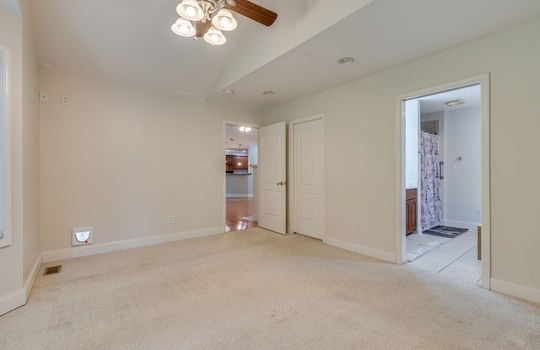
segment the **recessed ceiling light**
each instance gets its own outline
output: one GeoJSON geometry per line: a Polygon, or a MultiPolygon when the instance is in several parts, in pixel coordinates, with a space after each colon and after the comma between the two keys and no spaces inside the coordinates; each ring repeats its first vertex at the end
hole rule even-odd
{"type": "Polygon", "coordinates": [[[234,90],[226,89],[222,91],[224,92],[222,93],[229,95],[231,95],[235,93],[235,92],[234,90]]]}
{"type": "Polygon", "coordinates": [[[465,104],[465,101],[462,99],[458,99],[450,101],[449,101],[445,103],[448,107],[453,107],[465,104]]]}
{"type": "Polygon", "coordinates": [[[351,57],[342,57],[338,59],[337,63],[341,65],[349,65],[354,63],[355,61],[355,59],[351,57]]]}
{"type": "Polygon", "coordinates": [[[265,91],[261,94],[266,95],[273,95],[275,94],[274,91],[268,90],[266,91],[265,91]]]}

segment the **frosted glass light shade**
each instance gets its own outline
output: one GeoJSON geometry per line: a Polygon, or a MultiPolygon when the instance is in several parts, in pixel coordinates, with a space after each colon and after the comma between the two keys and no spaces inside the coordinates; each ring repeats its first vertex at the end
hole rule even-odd
{"type": "Polygon", "coordinates": [[[177,11],[180,16],[188,20],[193,21],[198,21],[204,19],[204,12],[196,0],[183,0],[177,7],[177,11]]]}
{"type": "Polygon", "coordinates": [[[214,16],[212,20],[212,24],[218,29],[224,31],[231,31],[237,28],[238,23],[237,22],[233,16],[230,10],[224,8],[224,9],[219,10],[219,12],[214,16]]]}
{"type": "Polygon", "coordinates": [[[226,38],[220,30],[212,26],[207,32],[204,36],[204,40],[208,43],[212,45],[221,45],[225,44],[227,40],[226,38]]]}
{"type": "Polygon", "coordinates": [[[192,37],[196,34],[196,30],[192,23],[189,21],[183,18],[178,18],[178,20],[172,25],[171,30],[176,34],[180,36],[187,37],[192,37]]]}

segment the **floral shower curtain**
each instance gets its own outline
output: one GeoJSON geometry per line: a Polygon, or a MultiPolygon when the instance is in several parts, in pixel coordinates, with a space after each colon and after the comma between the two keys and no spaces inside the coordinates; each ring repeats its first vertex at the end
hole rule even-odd
{"type": "Polygon", "coordinates": [[[439,166],[440,159],[439,152],[439,136],[422,131],[421,134],[420,151],[421,171],[421,221],[422,229],[425,230],[441,224],[442,215],[441,180],[439,174],[440,169],[439,166]]]}

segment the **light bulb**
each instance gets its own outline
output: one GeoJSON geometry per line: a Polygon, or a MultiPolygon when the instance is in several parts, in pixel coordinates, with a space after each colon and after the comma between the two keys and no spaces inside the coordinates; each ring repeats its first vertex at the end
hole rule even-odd
{"type": "Polygon", "coordinates": [[[220,19],[220,23],[222,27],[229,28],[231,26],[231,22],[230,18],[226,17],[223,17],[220,19]]]}
{"type": "Polygon", "coordinates": [[[252,128],[250,127],[246,127],[245,130],[245,132],[250,132],[252,128]]]}
{"type": "Polygon", "coordinates": [[[242,132],[246,131],[245,130],[245,127],[242,126],[238,129],[242,132]]]}
{"type": "Polygon", "coordinates": [[[187,15],[191,17],[195,17],[197,13],[196,9],[192,6],[187,6],[185,10],[187,15]]]}
{"type": "Polygon", "coordinates": [[[174,33],[180,36],[187,37],[193,37],[196,33],[196,31],[194,27],[191,22],[182,18],[180,18],[172,25],[171,29],[174,33]]]}
{"type": "Polygon", "coordinates": [[[206,33],[204,36],[204,40],[208,43],[212,45],[221,45],[225,44],[227,40],[226,38],[220,30],[212,26],[206,33]]]}
{"type": "Polygon", "coordinates": [[[230,10],[226,9],[221,9],[212,19],[212,24],[217,28],[224,31],[230,31],[235,30],[238,24],[237,22],[233,16],[230,10]]]}
{"type": "Polygon", "coordinates": [[[183,0],[177,7],[177,11],[180,16],[188,20],[193,21],[197,21],[202,20],[204,16],[204,12],[196,0],[183,0]]]}

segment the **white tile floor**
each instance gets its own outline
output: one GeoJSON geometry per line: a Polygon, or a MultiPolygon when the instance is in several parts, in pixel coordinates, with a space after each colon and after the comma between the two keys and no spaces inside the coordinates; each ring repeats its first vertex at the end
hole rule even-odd
{"type": "Polygon", "coordinates": [[[410,263],[410,266],[420,268],[434,272],[456,280],[479,284],[481,283],[481,262],[477,258],[477,232],[469,230],[448,242],[441,245],[410,263]]]}

